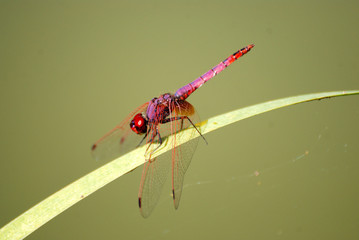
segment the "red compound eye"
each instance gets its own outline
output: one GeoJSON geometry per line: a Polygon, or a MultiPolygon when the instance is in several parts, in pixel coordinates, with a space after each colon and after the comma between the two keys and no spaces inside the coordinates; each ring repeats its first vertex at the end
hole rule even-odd
{"type": "Polygon", "coordinates": [[[130,121],[130,126],[132,130],[133,131],[138,134],[143,134],[147,132],[147,121],[140,113],[136,115],[135,115],[131,122],[130,121]]]}

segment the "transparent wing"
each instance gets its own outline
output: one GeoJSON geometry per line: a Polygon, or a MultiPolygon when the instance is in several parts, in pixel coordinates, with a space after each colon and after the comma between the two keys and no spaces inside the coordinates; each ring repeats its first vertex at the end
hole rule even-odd
{"type": "Polygon", "coordinates": [[[173,107],[169,117],[168,118],[173,120],[166,123],[156,124],[152,125],[151,131],[149,132],[146,143],[152,142],[153,143],[147,152],[152,153],[156,148],[159,137],[163,140],[171,134],[175,135],[173,142],[169,142],[166,144],[173,144],[173,151],[162,155],[155,159],[151,159],[151,154],[148,155],[148,159],[144,166],[141,181],[140,188],[138,196],[140,211],[143,217],[148,217],[156,206],[160,196],[171,165],[172,163],[172,191],[175,208],[178,209],[182,191],[184,177],[198,143],[198,137],[182,145],[177,146],[177,140],[179,140],[183,137],[192,137],[193,135],[200,136],[196,129],[192,126],[191,122],[194,124],[200,121],[195,112],[194,107],[186,101],[178,100],[173,103],[173,107]],[[187,128],[191,128],[192,129],[189,135],[184,136],[179,132],[187,128]],[[157,139],[153,139],[152,134],[157,129],[160,135],[155,135],[157,139]]]}
{"type": "MultiPolygon", "coordinates": [[[[193,106],[189,102],[182,100],[184,101],[176,101],[176,106],[172,114],[178,118],[181,118],[181,120],[172,121],[172,131],[175,136],[173,143],[172,156],[172,191],[175,209],[177,209],[181,198],[184,178],[186,172],[189,166],[192,159],[194,153],[198,144],[199,138],[195,138],[184,144],[177,146],[176,142],[181,138],[186,137],[200,136],[196,129],[193,127],[192,123],[195,124],[199,122],[199,118],[193,106]],[[189,127],[191,130],[190,134],[186,136],[182,135],[180,131],[189,127]],[[189,118],[183,118],[184,116],[189,118]]],[[[199,132],[202,129],[197,128],[199,132]]]]}
{"type": "Polygon", "coordinates": [[[160,139],[165,140],[163,139],[171,133],[170,128],[171,124],[160,124],[155,123],[150,126],[147,137],[146,142],[150,144],[146,154],[147,161],[144,165],[140,186],[138,197],[139,204],[141,215],[146,218],[150,215],[157,204],[162,192],[163,186],[167,178],[168,174],[170,170],[171,162],[171,154],[172,153],[168,152],[152,160],[151,154],[156,151],[160,139]]]}
{"type": "MultiPolygon", "coordinates": [[[[181,146],[177,146],[176,142],[181,136],[180,131],[192,125],[186,118],[182,119],[183,116],[189,116],[194,123],[198,121],[198,117],[196,115],[192,105],[185,101],[178,101],[178,100],[171,103],[172,104],[170,116],[168,116],[169,121],[167,123],[153,124],[150,133],[149,132],[147,142],[153,143],[148,151],[150,154],[155,150],[160,138],[164,141],[166,137],[172,134],[176,134],[173,142],[167,142],[167,144],[173,144],[174,147],[172,151],[164,154],[155,159],[152,159],[149,153],[148,159],[144,166],[139,193],[139,205],[141,214],[146,218],[151,214],[159,199],[171,165],[172,163],[172,191],[176,208],[178,208],[179,201],[181,196],[183,181],[186,170],[187,170],[199,139],[195,139],[181,146]],[[158,130],[158,134],[152,134],[158,130]],[[152,137],[156,135],[155,139],[152,137]]],[[[194,129],[195,132],[191,131],[191,135],[199,133],[194,129]]]]}
{"type": "Polygon", "coordinates": [[[97,160],[112,160],[120,156],[125,153],[129,150],[134,149],[140,142],[144,135],[138,135],[132,131],[129,125],[133,117],[138,113],[143,113],[147,110],[148,102],[139,107],[134,111],[127,116],[124,120],[113,129],[93,144],[92,149],[92,153],[93,157],[97,160]]]}
{"type": "Polygon", "coordinates": [[[140,187],[138,198],[140,211],[142,216],[146,218],[150,215],[157,204],[162,192],[163,186],[167,178],[170,167],[170,162],[168,156],[170,156],[170,153],[166,153],[155,159],[148,160],[144,165],[140,187]]]}

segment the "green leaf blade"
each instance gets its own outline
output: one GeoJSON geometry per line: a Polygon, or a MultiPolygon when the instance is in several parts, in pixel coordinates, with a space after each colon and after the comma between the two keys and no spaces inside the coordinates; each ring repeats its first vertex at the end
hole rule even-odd
{"type": "MultiPolygon", "coordinates": [[[[22,239],[24,238],[62,212],[86,197],[124,174],[133,170],[145,162],[145,155],[147,144],[130,152],[110,162],[70,184],[47,198],[22,214],[0,229],[0,239],[22,239]]],[[[343,91],[309,94],[285,98],[258,104],[216,116],[200,123],[204,128],[203,135],[233,123],[262,113],[288,106],[305,102],[334,97],[354,95],[359,94],[359,90],[343,91]]],[[[155,157],[171,149],[172,136],[169,136],[164,142],[163,146],[152,156],[155,157]]],[[[176,144],[182,144],[190,140],[190,138],[180,137],[181,141],[176,144]]],[[[180,134],[186,135],[187,130],[183,130],[180,134]]]]}

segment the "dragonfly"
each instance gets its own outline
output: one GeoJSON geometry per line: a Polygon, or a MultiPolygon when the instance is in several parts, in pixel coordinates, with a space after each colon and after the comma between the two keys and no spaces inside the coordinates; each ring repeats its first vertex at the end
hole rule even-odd
{"type": "Polygon", "coordinates": [[[141,215],[146,218],[151,214],[157,203],[161,194],[164,183],[171,168],[172,176],[172,196],[175,209],[178,209],[182,193],[184,177],[201,136],[207,144],[207,142],[201,133],[203,130],[200,125],[195,125],[199,122],[199,118],[194,107],[186,100],[192,93],[235,61],[253,48],[255,44],[251,44],[237,51],[204,74],[192,82],[178,89],[174,94],[166,93],[154,98],[140,106],[132,112],[119,124],[92,145],[92,155],[97,160],[112,160],[120,156],[127,151],[144,144],[148,144],[145,156],[146,160],[143,168],[138,197],[138,203],[141,215]],[[154,158],[154,154],[160,147],[164,143],[164,139],[172,134],[171,151],[154,158]],[[181,145],[177,144],[182,136],[180,132],[185,129],[189,132],[188,136],[191,140],[181,145]]]}

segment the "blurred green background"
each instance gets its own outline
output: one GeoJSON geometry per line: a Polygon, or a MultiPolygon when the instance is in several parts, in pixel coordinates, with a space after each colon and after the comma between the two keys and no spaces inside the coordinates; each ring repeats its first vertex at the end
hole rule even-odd
{"type": "MultiPolygon", "coordinates": [[[[358,89],[359,63],[359,1],[41,1],[0,1],[0,8],[0,142],[0,226],[4,225],[46,197],[105,163],[93,161],[90,152],[91,144],[123,119],[131,111],[144,102],[163,93],[175,90],[193,80],[240,48],[252,43],[257,44],[253,50],[204,86],[189,98],[203,120],[221,113],[269,100],[307,93],[341,90],[358,89]]],[[[179,210],[174,211],[169,185],[165,186],[163,196],[149,219],[142,219],[137,206],[137,195],[141,174],[141,167],[104,187],[49,222],[26,239],[302,239],[359,239],[359,189],[358,185],[359,149],[359,96],[349,96],[298,105],[256,116],[207,135],[208,147],[201,139],[185,180],[185,185],[179,210]]]]}

